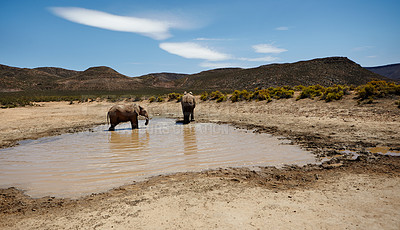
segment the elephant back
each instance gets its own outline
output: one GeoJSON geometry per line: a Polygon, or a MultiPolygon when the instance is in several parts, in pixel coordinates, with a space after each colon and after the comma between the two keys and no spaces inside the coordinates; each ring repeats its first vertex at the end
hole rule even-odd
{"type": "Polygon", "coordinates": [[[113,113],[117,112],[124,113],[134,113],[134,112],[138,113],[138,109],[139,109],[136,105],[136,104],[132,105],[116,105],[112,106],[109,110],[109,114],[110,112],[113,113]]]}
{"type": "Polygon", "coordinates": [[[189,94],[185,94],[182,98],[181,103],[184,104],[195,104],[195,100],[193,95],[189,94]]]}

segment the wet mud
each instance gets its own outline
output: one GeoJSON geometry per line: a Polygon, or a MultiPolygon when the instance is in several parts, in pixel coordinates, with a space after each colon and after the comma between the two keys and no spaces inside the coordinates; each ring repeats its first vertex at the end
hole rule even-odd
{"type": "MultiPolygon", "coordinates": [[[[394,106],[394,100],[381,100],[373,104],[357,106],[351,96],[338,103],[330,103],[308,100],[295,101],[291,99],[273,102],[265,105],[260,103],[230,103],[200,102],[196,107],[196,122],[210,122],[234,125],[256,133],[268,133],[283,137],[311,152],[323,161],[321,165],[287,166],[283,168],[269,167],[247,167],[233,168],[227,167],[199,172],[185,172],[152,177],[145,181],[135,182],[111,190],[107,192],[85,196],[78,199],[62,199],[54,197],[32,198],[17,188],[0,189],[0,227],[7,229],[35,228],[62,228],[66,229],[87,228],[96,229],[127,228],[134,226],[138,229],[159,228],[199,228],[211,227],[229,228],[239,227],[249,229],[265,227],[266,222],[278,228],[303,228],[307,226],[329,229],[335,228],[362,229],[399,229],[400,197],[400,158],[395,156],[400,149],[400,118],[398,108],[394,106]]],[[[173,101],[157,104],[143,104],[151,114],[175,118],[181,118],[180,108],[173,101]]],[[[109,104],[87,105],[97,109],[72,108],[75,111],[86,111],[81,117],[80,124],[85,124],[102,121],[109,104]]],[[[16,127],[0,128],[4,131],[11,133],[9,140],[16,140],[22,136],[9,131],[19,129],[28,133],[30,137],[35,137],[35,130],[16,127]]],[[[49,127],[66,131],[69,127],[61,127],[55,123],[49,123],[49,127]]],[[[68,111],[72,109],[62,104],[59,111],[64,111],[63,106],[68,111]]],[[[30,127],[36,125],[27,121],[23,126],[30,127]]],[[[188,150],[195,148],[189,145],[188,150]]]]}

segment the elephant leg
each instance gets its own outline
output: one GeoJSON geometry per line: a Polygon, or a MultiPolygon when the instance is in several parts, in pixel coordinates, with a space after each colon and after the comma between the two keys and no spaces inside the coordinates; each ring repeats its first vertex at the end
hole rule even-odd
{"type": "Polygon", "coordinates": [[[131,121],[131,125],[132,129],[138,129],[139,127],[138,123],[138,119],[136,118],[137,119],[132,119],[131,121]]]}
{"type": "Polygon", "coordinates": [[[111,125],[109,129],[109,131],[113,131],[115,130],[115,126],[119,124],[118,119],[114,117],[110,117],[110,125],[111,125]]]}
{"type": "Polygon", "coordinates": [[[189,118],[190,114],[189,112],[184,112],[184,122],[182,123],[186,124],[190,123],[190,122],[189,118]]]}
{"type": "Polygon", "coordinates": [[[191,121],[194,121],[194,110],[192,108],[191,115],[191,121]]]}

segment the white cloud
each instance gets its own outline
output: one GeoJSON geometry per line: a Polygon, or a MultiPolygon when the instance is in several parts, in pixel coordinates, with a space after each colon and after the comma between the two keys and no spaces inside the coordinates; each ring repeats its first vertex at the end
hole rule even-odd
{"type": "Polygon", "coordinates": [[[171,37],[169,30],[171,28],[177,28],[181,27],[178,23],[174,22],[170,22],[161,20],[157,20],[146,18],[132,17],[115,15],[99,11],[81,8],[73,7],[54,7],[50,8],[51,12],[60,17],[73,22],[81,24],[115,31],[129,32],[136,33],[158,40],[162,40],[171,37]]]}
{"type": "Polygon", "coordinates": [[[254,58],[239,58],[239,60],[254,62],[270,62],[274,61],[279,60],[279,58],[270,56],[264,56],[266,57],[254,58]]]}
{"type": "Polygon", "coordinates": [[[270,44],[260,44],[252,46],[255,51],[255,52],[260,53],[281,53],[287,51],[286,49],[278,48],[270,44]]]}
{"type": "Polygon", "coordinates": [[[172,54],[174,54],[185,58],[194,59],[202,59],[212,61],[219,61],[229,59],[230,57],[229,55],[213,50],[207,47],[202,46],[196,43],[190,42],[182,42],[180,43],[162,43],[158,46],[162,49],[172,54]]]}
{"type": "Polygon", "coordinates": [[[287,27],[281,26],[283,27],[278,27],[274,30],[285,31],[290,29],[287,27]]]}

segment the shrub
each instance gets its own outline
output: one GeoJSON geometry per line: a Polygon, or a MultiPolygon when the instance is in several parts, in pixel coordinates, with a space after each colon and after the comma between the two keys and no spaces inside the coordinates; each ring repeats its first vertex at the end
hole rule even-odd
{"type": "Polygon", "coordinates": [[[156,99],[154,96],[153,97],[152,95],[149,99],[150,104],[151,103],[157,100],[156,99]]]}
{"type": "Polygon", "coordinates": [[[303,91],[306,87],[302,85],[297,85],[299,86],[295,86],[294,89],[296,91],[303,91]]]}
{"type": "Polygon", "coordinates": [[[262,101],[267,100],[267,102],[271,101],[271,97],[268,91],[269,90],[263,89],[259,90],[257,90],[253,93],[252,98],[253,99],[257,101],[262,101]]]}
{"type": "Polygon", "coordinates": [[[201,100],[206,101],[210,98],[209,97],[208,91],[207,93],[206,91],[202,93],[200,97],[201,100]]]}
{"type": "Polygon", "coordinates": [[[227,97],[224,95],[220,95],[220,97],[216,99],[216,101],[217,103],[222,102],[227,100],[227,97]]]}
{"type": "Polygon", "coordinates": [[[394,82],[389,83],[385,81],[371,81],[364,85],[362,85],[356,88],[357,93],[357,98],[361,101],[368,99],[368,100],[372,100],[378,98],[386,97],[390,95],[400,95],[400,85],[393,83],[394,82]]]}
{"type": "Polygon", "coordinates": [[[211,101],[212,100],[216,100],[219,99],[219,98],[224,96],[225,95],[221,92],[219,91],[215,91],[211,93],[209,97],[211,101]]]}
{"type": "Polygon", "coordinates": [[[246,90],[238,91],[240,90],[235,90],[230,98],[231,101],[234,102],[245,100],[246,100],[250,101],[252,98],[253,93],[251,91],[249,92],[246,90]]]}
{"type": "Polygon", "coordinates": [[[177,93],[173,92],[174,93],[169,93],[168,96],[168,101],[172,101],[175,100],[179,101],[180,98],[181,100],[182,94],[177,93]]]}
{"type": "Polygon", "coordinates": [[[240,99],[240,91],[236,90],[235,90],[230,98],[231,101],[234,102],[238,102],[240,99]]]}
{"type": "Polygon", "coordinates": [[[157,98],[157,102],[163,102],[164,100],[164,98],[160,96],[158,97],[157,98]]]}
{"type": "Polygon", "coordinates": [[[336,86],[324,88],[326,89],[321,97],[321,100],[326,100],[324,101],[328,102],[335,100],[339,100],[342,99],[343,96],[349,94],[349,88],[348,86],[338,85],[334,85],[336,86]]]}
{"type": "Polygon", "coordinates": [[[319,85],[316,85],[312,86],[304,87],[300,94],[296,99],[297,100],[303,99],[305,98],[309,98],[314,99],[314,97],[320,96],[325,92],[325,88],[323,86],[319,85]]]}
{"type": "Polygon", "coordinates": [[[290,87],[280,87],[272,88],[272,87],[268,89],[270,95],[276,99],[286,98],[290,98],[293,97],[294,93],[294,90],[290,87]]]}

